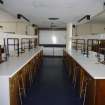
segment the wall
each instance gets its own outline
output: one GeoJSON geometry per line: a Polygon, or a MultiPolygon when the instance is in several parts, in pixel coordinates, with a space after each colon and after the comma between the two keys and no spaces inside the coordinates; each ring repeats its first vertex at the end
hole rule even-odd
{"type": "Polygon", "coordinates": [[[32,25],[29,25],[28,28],[28,34],[31,35],[35,35],[35,28],[32,27],[32,25]]]}
{"type": "Polygon", "coordinates": [[[89,24],[82,24],[78,26],[77,27],[77,31],[78,35],[87,35],[91,34],[91,25],[89,24]]]}
{"type": "Polygon", "coordinates": [[[96,34],[105,33],[105,24],[103,23],[95,23],[93,24],[92,25],[92,34],[96,34]]]}
{"type": "Polygon", "coordinates": [[[17,22],[16,25],[16,32],[17,34],[21,34],[25,35],[26,34],[26,30],[27,24],[24,22],[17,22]]]}
{"type": "Polygon", "coordinates": [[[0,9],[0,22],[4,22],[13,21],[11,22],[15,21],[14,22],[17,20],[16,17],[8,13],[7,11],[3,10],[0,9]]]}
{"type": "Polygon", "coordinates": [[[105,24],[103,23],[88,23],[86,24],[81,24],[76,26],[78,27],[74,28],[73,29],[73,35],[77,35],[75,34],[80,35],[85,35],[96,34],[105,33],[105,24]]]}
{"type": "Polygon", "coordinates": [[[1,28],[0,31],[13,33],[20,34],[26,34],[26,33],[30,35],[34,35],[34,29],[36,29],[32,27],[29,22],[26,22],[26,21],[22,19],[23,20],[18,20],[17,17],[14,16],[10,14],[6,11],[2,10],[0,10],[0,26],[3,26],[2,30],[1,28]]]}
{"type": "Polygon", "coordinates": [[[4,26],[3,27],[0,31],[9,32],[16,32],[16,17],[11,15],[5,11],[4,10],[0,10],[0,26],[4,26]]]}
{"type": "MultiPolygon", "coordinates": [[[[19,38],[19,39],[24,37],[25,38],[29,38],[38,37],[36,36],[31,37],[31,35],[34,35],[34,31],[35,27],[33,28],[31,24],[31,23],[28,22],[23,19],[19,20],[17,19],[18,18],[10,14],[6,11],[2,10],[0,10],[0,26],[3,26],[1,27],[0,28],[0,44],[3,48],[4,47],[4,38],[6,39],[7,37],[10,38],[19,38]],[[13,34],[11,33],[15,33],[15,35],[13,34]]],[[[14,50],[14,46],[10,46],[12,47],[9,47],[9,52],[10,50],[11,55],[17,55],[16,52],[18,50],[14,50]]],[[[9,40],[9,44],[13,44],[14,42],[13,40],[9,40]]],[[[18,42],[21,43],[21,40],[18,42]]],[[[5,40],[5,42],[6,44],[7,42],[5,40]]],[[[20,48],[22,47],[20,46],[19,46],[20,48]]]]}
{"type": "Polygon", "coordinates": [[[5,32],[15,32],[16,34],[16,23],[14,22],[0,22],[0,26],[3,26],[2,31],[5,32]]]}
{"type": "Polygon", "coordinates": [[[50,30],[40,30],[39,33],[39,43],[42,44],[44,45],[42,46],[46,46],[48,47],[44,47],[43,51],[44,53],[44,55],[49,56],[63,56],[63,48],[65,48],[60,46],[67,44],[66,43],[66,38],[65,40],[66,35],[66,31],[64,30],[52,30],[54,31],[50,30]]]}

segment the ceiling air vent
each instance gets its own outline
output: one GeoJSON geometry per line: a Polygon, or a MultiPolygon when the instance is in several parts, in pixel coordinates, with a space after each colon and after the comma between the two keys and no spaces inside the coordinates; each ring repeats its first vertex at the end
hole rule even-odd
{"type": "Polygon", "coordinates": [[[52,17],[47,19],[51,20],[59,20],[59,18],[58,18],[57,18],[52,17]]]}

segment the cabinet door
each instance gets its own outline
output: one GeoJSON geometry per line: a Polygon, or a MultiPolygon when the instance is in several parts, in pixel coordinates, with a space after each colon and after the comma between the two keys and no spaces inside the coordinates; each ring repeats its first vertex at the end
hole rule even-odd
{"type": "Polygon", "coordinates": [[[93,79],[88,75],[87,78],[87,85],[86,98],[85,105],[97,105],[95,103],[96,89],[96,81],[93,79]]]}
{"type": "Polygon", "coordinates": [[[80,69],[80,77],[79,82],[80,80],[79,85],[80,85],[79,88],[79,92],[81,99],[83,97],[84,93],[84,87],[85,83],[84,82],[86,78],[86,75],[83,69],[81,67],[80,69]]]}
{"type": "Polygon", "coordinates": [[[19,92],[19,88],[17,75],[15,75],[15,76],[9,79],[10,89],[10,105],[20,105],[20,101],[19,92]]]}
{"type": "Polygon", "coordinates": [[[77,63],[76,67],[77,65],[76,70],[76,90],[79,95],[80,93],[80,79],[81,69],[79,65],[77,63]]]}
{"type": "Polygon", "coordinates": [[[95,103],[96,101],[95,105],[105,105],[105,80],[97,80],[96,83],[96,100],[95,103]]]}

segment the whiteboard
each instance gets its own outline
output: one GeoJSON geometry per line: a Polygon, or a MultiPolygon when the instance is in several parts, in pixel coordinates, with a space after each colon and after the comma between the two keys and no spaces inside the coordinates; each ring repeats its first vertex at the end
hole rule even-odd
{"type": "Polygon", "coordinates": [[[66,31],[57,31],[59,30],[56,31],[52,30],[54,31],[50,30],[40,30],[39,35],[39,43],[42,44],[65,44],[66,42],[65,35],[66,37],[66,31]]]}

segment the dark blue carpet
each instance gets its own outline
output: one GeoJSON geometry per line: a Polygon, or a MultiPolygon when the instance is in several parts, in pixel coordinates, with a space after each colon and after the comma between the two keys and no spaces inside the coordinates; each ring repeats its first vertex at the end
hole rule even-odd
{"type": "Polygon", "coordinates": [[[75,89],[73,89],[73,87],[68,77],[63,64],[62,58],[49,58],[45,57],[43,61],[43,63],[40,70],[39,71],[39,72],[36,79],[35,83],[29,93],[27,97],[24,102],[24,105],[81,105],[80,102],[79,96],[76,93],[75,89]]]}

